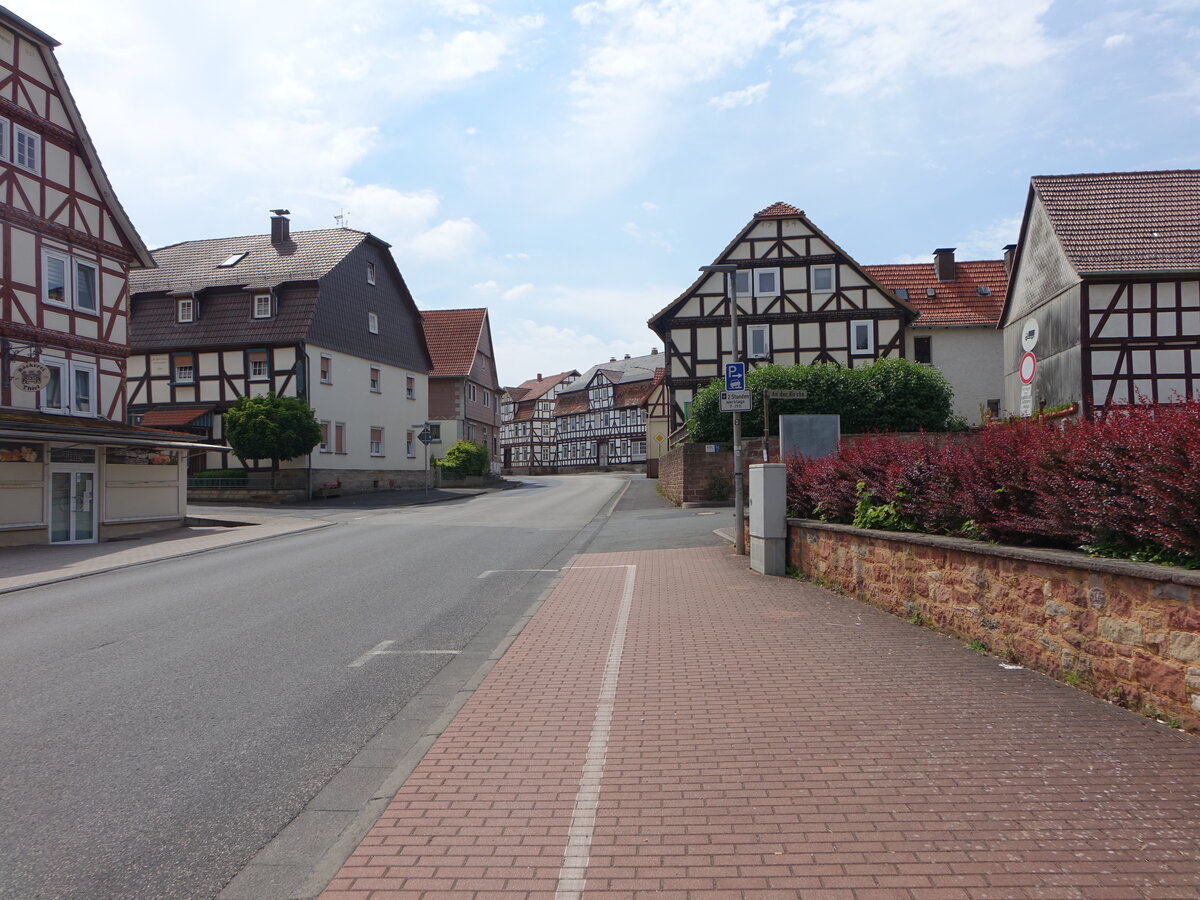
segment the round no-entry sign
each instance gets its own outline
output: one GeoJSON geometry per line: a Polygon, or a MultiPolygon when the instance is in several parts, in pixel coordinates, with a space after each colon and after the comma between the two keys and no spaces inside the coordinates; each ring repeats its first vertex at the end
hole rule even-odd
{"type": "Polygon", "coordinates": [[[1021,358],[1019,366],[1019,374],[1022,383],[1029,384],[1033,382],[1037,364],[1035,355],[1031,352],[1025,352],[1021,358]]]}

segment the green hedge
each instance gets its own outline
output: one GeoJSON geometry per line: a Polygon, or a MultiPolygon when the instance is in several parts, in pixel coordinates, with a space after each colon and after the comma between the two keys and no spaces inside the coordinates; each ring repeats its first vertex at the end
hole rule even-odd
{"type": "MultiPolygon", "coordinates": [[[[880,359],[869,365],[847,368],[832,363],[785,367],[772,363],[749,370],[746,380],[753,397],[753,410],[742,414],[742,433],[749,438],[763,436],[763,389],[807,390],[807,400],[771,400],[772,434],[778,434],[778,414],[840,414],[842,433],[877,431],[944,431],[966,426],[952,414],[953,391],[939,369],[902,359],[880,359]]],[[[688,424],[690,441],[697,442],[729,441],[732,437],[732,414],[719,411],[719,393],[724,387],[722,379],[714,379],[693,397],[688,424]]]]}
{"type": "Polygon", "coordinates": [[[457,442],[448,448],[445,455],[438,463],[439,468],[453,476],[481,476],[489,473],[489,454],[486,448],[472,441],[463,440],[457,442]]]}

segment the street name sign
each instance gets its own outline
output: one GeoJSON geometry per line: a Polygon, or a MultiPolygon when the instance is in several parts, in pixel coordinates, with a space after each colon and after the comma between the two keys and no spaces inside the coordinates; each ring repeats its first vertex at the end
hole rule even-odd
{"type": "Polygon", "coordinates": [[[769,399],[792,400],[801,400],[809,398],[806,390],[779,389],[768,389],[763,392],[769,399]]]}
{"type": "Polygon", "coordinates": [[[720,391],[720,412],[745,412],[752,410],[752,395],[750,390],[730,391],[720,391]]]}

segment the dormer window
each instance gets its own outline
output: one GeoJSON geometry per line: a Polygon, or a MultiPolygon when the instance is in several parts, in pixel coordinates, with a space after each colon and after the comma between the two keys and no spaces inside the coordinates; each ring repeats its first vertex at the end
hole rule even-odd
{"type": "Polygon", "coordinates": [[[192,323],[195,319],[195,303],[194,298],[187,297],[177,299],[177,322],[182,323],[192,323]]]}
{"type": "Polygon", "coordinates": [[[248,251],[242,251],[242,252],[231,255],[222,262],[218,264],[217,268],[230,268],[236,265],[248,255],[248,251]]]}
{"type": "Polygon", "coordinates": [[[376,267],[374,262],[367,262],[367,283],[371,285],[376,285],[376,267]]]}
{"type": "Polygon", "coordinates": [[[262,319],[271,318],[272,314],[272,299],[270,294],[258,294],[253,296],[253,317],[256,319],[262,319]]]}

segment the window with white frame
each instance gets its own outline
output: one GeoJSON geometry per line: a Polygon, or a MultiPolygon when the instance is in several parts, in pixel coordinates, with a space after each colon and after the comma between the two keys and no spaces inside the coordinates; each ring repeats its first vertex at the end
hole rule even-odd
{"type": "Polygon", "coordinates": [[[747,325],[747,341],[746,354],[749,359],[768,359],[770,355],[770,325],[766,324],[747,325]]]}
{"type": "Polygon", "coordinates": [[[272,318],[272,299],[270,294],[256,294],[253,298],[253,317],[257,319],[272,318]]]}
{"type": "Polygon", "coordinates": [[[320,440],[318,446],[319,453],[330,453],[331,449],[329,441],[330,437],[330,421],[326,420],[319,421],[320,429],[320,440]]]}
{"type": "Polygon", "coordinates": [[[370,333],[375,334],[379,334],[379,319],[377,313],[373,312],[368,312],[368,328],[370,333]]]}
{"type": "Polygon", "coordinates": [[[341,422],[334,422],[334,452],[338,454],[343,454],[347,453],[345,436],[346,428],[345,423],[341,422]]]}
{"type": "Polygon", "coordinates": [[[373,425],[370,429],[370,455],[376,457],[380,457],[384,456],[384,428],[373,425]]]}
{"type": "Polygon", "coordinates": [[[374,262],[367,262],[367,283],[371,285],[376,285],[376,267],[374,262]]]}
{"type": "Polygon", "coordinates": [[[415,378],[412,376],[406,376],[406,397],[409,399],[415,399],[415,378]]]}
{"type": "Polygon", "coordinates": [[[195,300],[191,297],[184,297],[177,300],[177,322],[182,323],[189,323],[195,321],[195,300]]]}
{"type": "Polygon", "coordinates": [[[466,385],[466,392],[467,400],[472,401],[476,401],[477,397],[477,392],[476,385],[472,382],[468,381],[466,385]]]}
{"type": "Polygon", "coordinates": [[[832,292],[835,288],[835,265],[815,265],[810,267],[810,292],[832,292]]]}
{"type": "Polygon", "coordinates": [[[50,369],[50,378],[48,384],[41,392],[40,407],[42,411],[67,415],[96,416],[97,365],[79,361],[51,358],[44,356],[39,360],[50,369]]]}
{"type": "Polygon", "coordinates": [[[755,296],[761,297],[778,295],[780,291],[780,270],[776,268],[766,268],[753,270],[754,292],[755,296]]]}
{"type": "Polygon", "coordinates": [[[252,380],[269,380],[270,376],[268,354],[267,350],[252,350],[247,352],[249,378],[252,380]]]}
{"type": "Polygon", "coordinates": [[[427,427],[430,434],[431,442],[441,442],[441,423],[429,423],[427,427]]]}
{"type": "Polygon", "coordinates": [[[17,166],[34,173],[40,173],[41,168],[40,155],[41,140],[39,135],[19,125],[15,125],[13,140],[14,147],[13,160],[17,166]]]}
{"type": "Polygon", "coordinates": [[[10,155],[9,145],[10,143],[10,122],[6,119],[0,118],[0,159],[9,159],[10,155]]]}
{"type": "Polygon", "coordinates": [[[377,367],[370,367],[369,372],[369,379],[370,391],[377,393],[381,392],[381,370],[377,367]]]}
{"type": "Polygon", "coordinates": [[[482,405],[486,408],[490,408],[491,404],[491,394],[486,389],[482,391],[482,405]]]}
{"type": "Polygon", "coordinates": [[[875,350],[874,335],[874,323],[870,321],[852,321],[850,325],[851,355],[873,355],[875,350]]]}
{"type": "Polygon", "coordinates": [[[322,383],[330,384],[332,381],[332,357],[322,354],[320,357],[319,378],[322,383]]]}
{"type": "Polygon", "coordinates": [[[415,457],[415,451],[414,434],[411,430],[406,432],[406,455],[410,458],[415,457]]]}
{"type": "Polygon", "coordinates": [[[66,307],[93,314],[99,312],[99,269],[97,263],[80,259],[61,251],[45,250],[43,254],[42,300],[47,304],[66,307]]]}
{"type": "Polygon", "coordinates": [[[172,381],[177,384],[191,384],[195,382],[195,366],[193,353],[174,353],[172,357],[172,381]]]}

